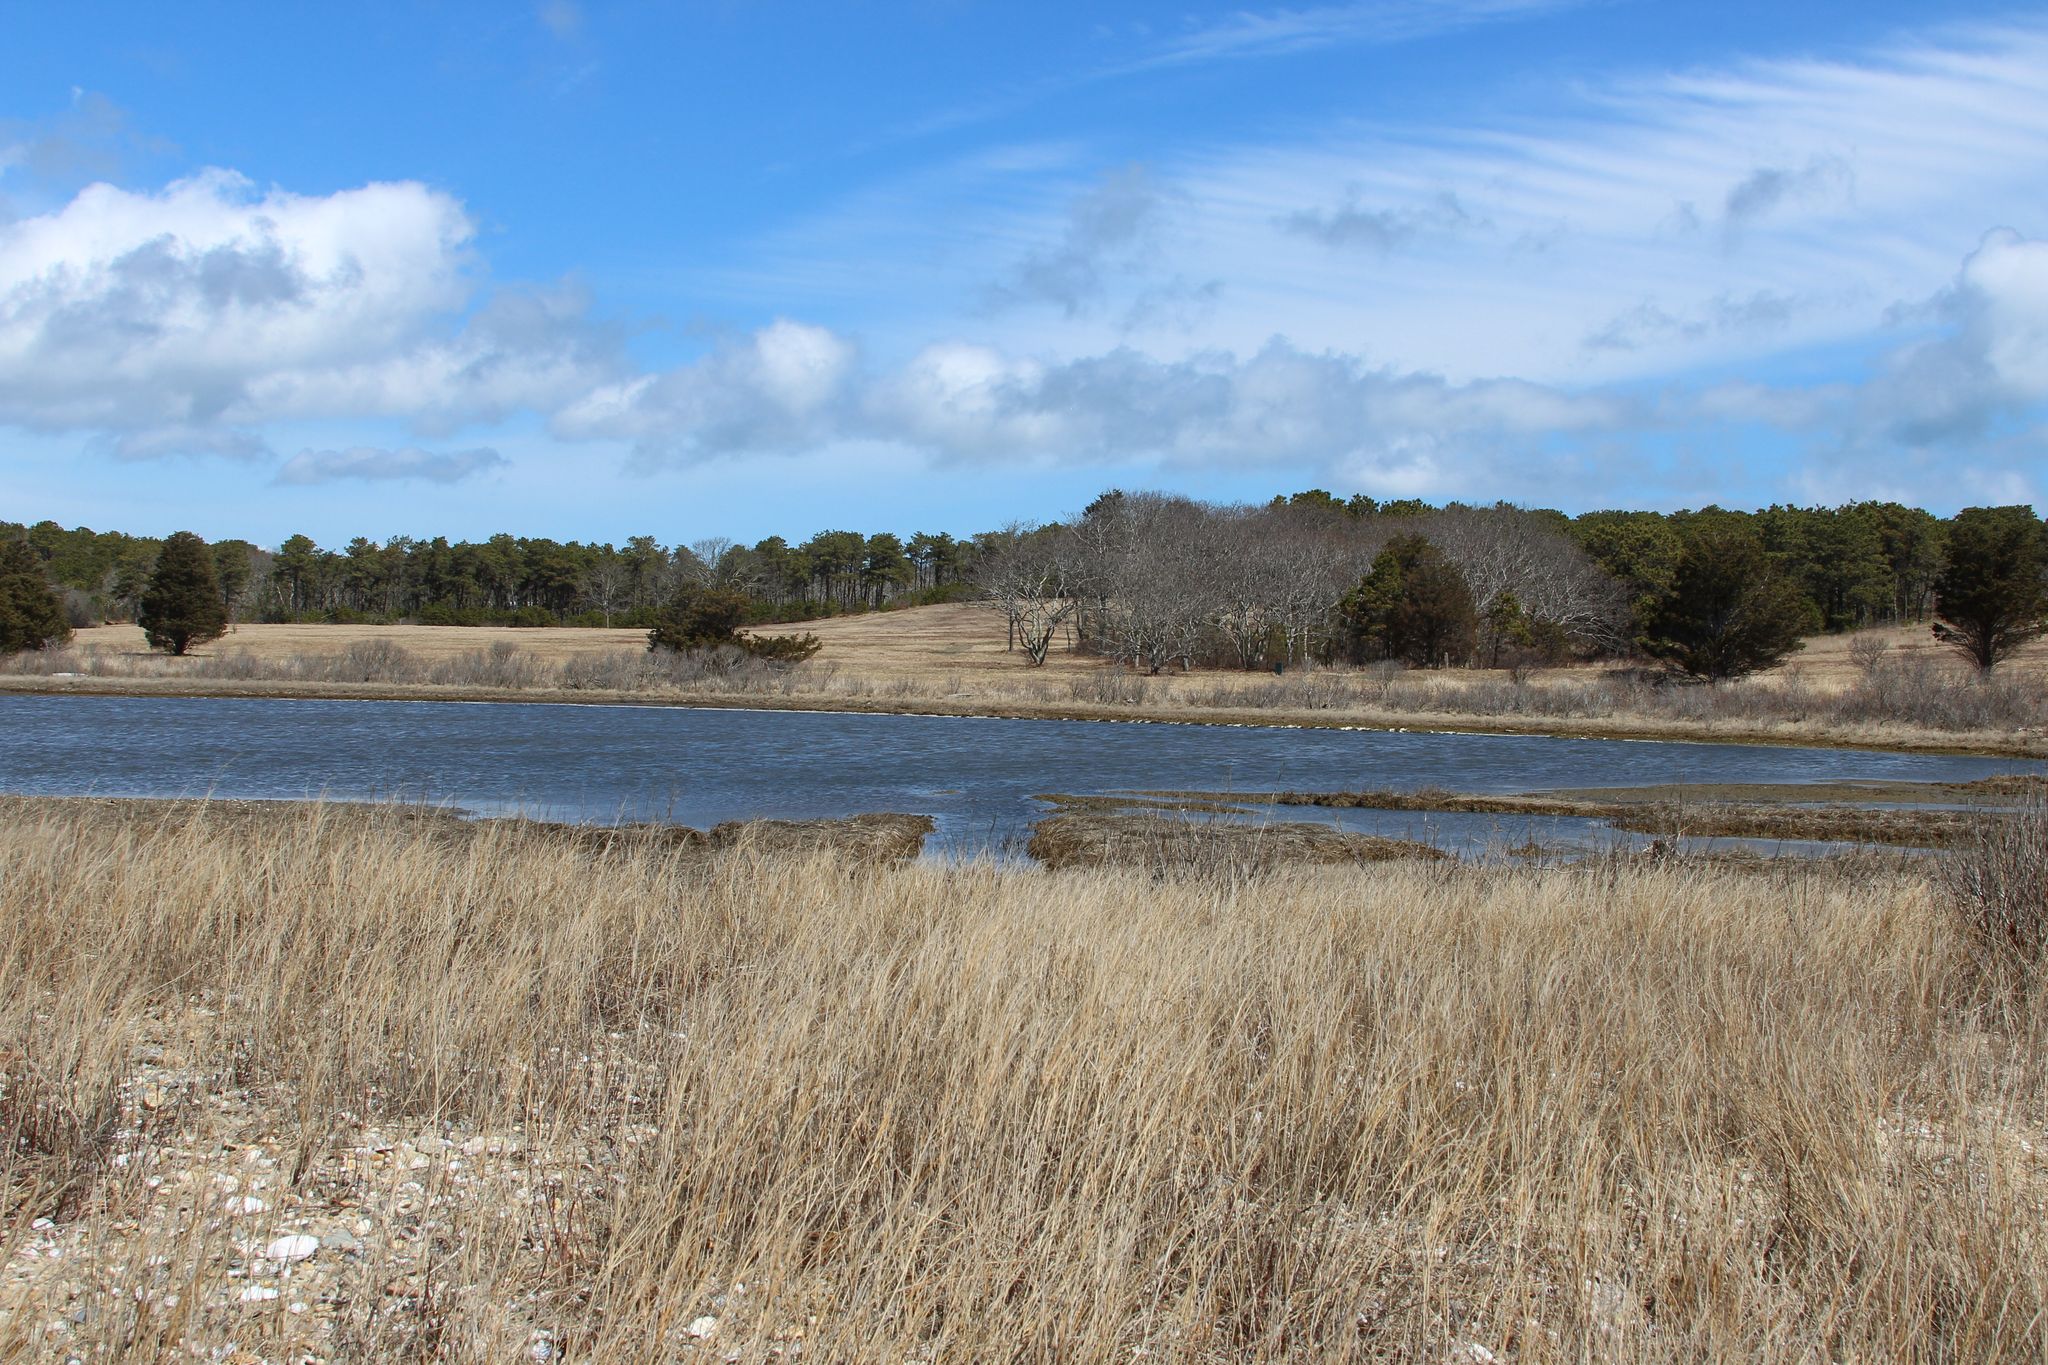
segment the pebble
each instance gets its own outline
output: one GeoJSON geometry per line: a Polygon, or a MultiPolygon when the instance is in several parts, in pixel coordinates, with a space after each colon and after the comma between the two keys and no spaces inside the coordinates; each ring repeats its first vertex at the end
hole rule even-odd
{"type": "Polygon", "coordinates": [[[282,1262],[295,1262],[304,1260],[312,1256],[320,1249],[320,1239],[306,1234],[294,1234],[276,1238],[266,1247],[265,1259],[282,1262]]]}
{"type": "Polygon", "coordinates": [[[706,1339],[716,1332],[719,1325],[719,1319],[713,1316],[705,1315],[692,1320],[686,1328],[687,1334],[694,1339],[706,1339]]]}
{"type": "Polygon", "coordinates": [[[279,1297],[279,1291],[273,1287],[252,1285],[244,1288],[240,1291],[239,1298],[244,1302],[261,1302],[273,1300],[279,1297]]]}

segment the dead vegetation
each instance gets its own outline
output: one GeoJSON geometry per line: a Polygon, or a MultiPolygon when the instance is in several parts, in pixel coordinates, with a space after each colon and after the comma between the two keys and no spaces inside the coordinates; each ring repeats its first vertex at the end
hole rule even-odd
{"type": "Polygon", "coordinates": [[[2048,1272],[2038,1211],[2048,1196],[2048,1010],[2031,975],[1989,994],[1974,932],[1914,866],[1854,877],[1783,863],[1747,871],[1641,858],[1519,868],[1405,860],[1368,866],[1048,871],[924,864],[863,866],[732,843],[705,857],[646,838],[598,844],[556,828],[321,807],[191,808],[133,818],[102,802],[13,803],[0,823],[0,1189],[0,1358],[28,1360],[1379,1360],[2038,1360],[2048,1345],[2048,1272]]]}

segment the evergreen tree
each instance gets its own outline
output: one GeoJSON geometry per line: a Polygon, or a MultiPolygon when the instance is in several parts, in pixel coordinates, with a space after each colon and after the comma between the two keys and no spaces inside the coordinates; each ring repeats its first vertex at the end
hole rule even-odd
{"type": "Polygon", "coordinates": [[[1462,573],[1434,545],[1419,535],[1402,535],[1392,539],[1374,560],[1370,570],[1340,607],[1355,657],[1375,652],[1424,668],[1466,662],[1475,649],[1478,616],[1470,589],[1462,573]]]}
{"type": "Polygon", "coordinates": [[[215,570],[224,608],[230,620],[234,619],[253,576],[252,565],[255,547],[245,540],[233,539],[216,543],[212,548],[215,570]]]}
{"type": "Polygon", "coordinates": [[[38,648],[67,640],[71,633],[60,599],[47,580],[40,559],[30,546],[18,540],[0,540],[0,655],[38,648]]]}
{"type": "Polygon", "coordinates": [[[664,650],[677,652],[726,646],[772,663],[791,664],[803,662],[817,653],[822,643],[814,634],[762,636],[744,632],[741,627],[755,604],[745,594],[727,588],[689,586],[679,593],[648,634],[650,652],[664,650]]]}
{"type": "Polygon", "coordinates": [[[177,532],[164,542],[137,618],[151,647],[177,655],[184,655],[191,645],[218,638],[226,629],[227,617],[213,557],[205,541],[192,532],[177,532]]]}
{"type": "Polygon", "coordinates": [[[1703,518],[1692,529],[1675,567],[1671,586],[1649,614],[1641,649],[1689,675],[1713,681],[1742,676],[1777,664],[1804,645],[1801,636],[1818,624],[1801,591],[1774,566],[1755,530],[1736,518],[1703,518]]]}
{"type": "Polygon", "coordinates": [[[692,586],[683,589],[661,614],[648,636],[650,651],[664,649],[677,651],[721,645],[739,645],[739,628],[745,623],[752,603],[744,594],[727,589],[692,586]]]}
{"type": "Polygon", "coordinates": [[[1943,568],[1935,586],[1936,608],[1935,636],[1987,672],[2021,645],[2048,631],[2048,544],[2044,544],[2044,527],[2028,506],[1965,508],[1954,520],[1949,533],[1943,568]]]}

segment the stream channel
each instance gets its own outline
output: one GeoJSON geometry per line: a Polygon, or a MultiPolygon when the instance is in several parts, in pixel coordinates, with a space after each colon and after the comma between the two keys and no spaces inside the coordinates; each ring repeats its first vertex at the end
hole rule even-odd
{"type": "MultiPolygon", "coordinates": [[[[1038,793],[1086,795],[1165,789],[1237,792],[1441,789],[1486,794],[1611,785],[1889,780],[1954,782],[2048,768],[2030,760],[1815,748],[1395,731],[1031,720],[609,705],[31,696],[0,697],[0,792],[35,795],[428,801],[474,813],[593,823],[668,822],[703,828],[731,819],[820,819],[870,812],[929,814],[938,824],[928,854],[1014,853],[1045,808],[1038,793]]],[[[1582,848],[1642,841],[1596,821],[1571,818],[1285,807],[1271,819],[1320,822],[1466,853],[1525,843],[1582,848]]],[[[1713,840],[1768,852],[1812,851],[1778,841],[1713,840]]]]}

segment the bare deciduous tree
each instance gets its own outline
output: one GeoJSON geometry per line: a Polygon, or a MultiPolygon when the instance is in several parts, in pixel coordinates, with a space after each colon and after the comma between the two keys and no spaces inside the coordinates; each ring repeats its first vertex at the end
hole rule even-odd
{"type": "Polygon", "coordinates": [[[1069,582],[1071,571],[1069,548],[1062,532],[1056,528],[1036,528],[1014,523],[1003,531],[987,537],[974,572],[982,602],[1006,618],[1012,647],[1022,647],[1033,666],[1043,665],[1055,637],[1077,607],[1069,582]]]}

